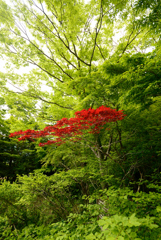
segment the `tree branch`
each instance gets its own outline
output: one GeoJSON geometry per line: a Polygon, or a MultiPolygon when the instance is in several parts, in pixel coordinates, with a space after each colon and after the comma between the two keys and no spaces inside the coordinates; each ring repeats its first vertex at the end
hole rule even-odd
{"type": "Polygon", "coordinates": [[[37,95],[35,95],[31,93],[26,92],[18,87],[9,82],[9,84],[10,84],[14,87],[20,91],[22,92],[15,92],[5,88],[6,91],[18,94],[21,94],[25,96],[29,96],[36,99],[40,100],[47,103],[56,105],[62,108],[73,110],[74,109],[70,107],[66,107],[61,105],[57,103],[46,100],[41,97],[37,95]]]}
{"type": "Polygon", "coordinates": [[[96,25],[96,30],[95,28],[96,31],[94,40],[94,44],[90,60],[90,64],[89,64],[91,68],[91,66],[92,62],[96,46],[97,42],[97,38],[100,31],[102,25],[103,13],[103,0],[101,0],[100,13],[100,15],[96,25]]]}

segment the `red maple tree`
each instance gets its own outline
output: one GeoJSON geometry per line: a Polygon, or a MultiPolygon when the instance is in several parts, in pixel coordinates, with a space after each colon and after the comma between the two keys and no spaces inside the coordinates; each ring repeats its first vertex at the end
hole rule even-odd
{"type": "Polygon", "coordinates": [[[81,135],[83,135],[86,133],[92,134],[99,133],[101,129],[103,129],[105,124],[109,122],[114,122],[120,120],[122,120],[125,116],[125,115],[122,110],[117,111],[116,109],[112,109],[105,106],[101,106],[100,108],[94,109],[89,108],[88,110],[83,110],[75,112],[75,117],[70,119],[64,118],[58,121],[55,125],[46,127],[42,130],[38,131],[29,129],[25,131],[19,130],[21,131],[15,132],[10,134],[10,138],[11,137],[19,136],[19,141],[25,140],[28,139],[32,140],[37,138],[50,136],[51,137],[55,139],[53,140],[48,140],[47,142],[41,143],[40,142],[39,146],[43,146],[52,144],[56,144],[58,146],[64,143],[69,139],[71,140],[69,141],[78,141],[81,139],[81,135]]]}

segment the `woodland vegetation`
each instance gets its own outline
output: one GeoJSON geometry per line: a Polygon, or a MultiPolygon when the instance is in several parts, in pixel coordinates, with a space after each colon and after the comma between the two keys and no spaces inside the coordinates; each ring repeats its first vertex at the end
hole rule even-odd
{"type": "Polygon", "coordinates": [[[161,240],[161,82],[161,0],[88,0],[18,0],[10,1],[0,0],[0,55],[6,64],[4,70],[0,72],[0,180],[0,239],[9,240],[111,240],[161,240]]]}

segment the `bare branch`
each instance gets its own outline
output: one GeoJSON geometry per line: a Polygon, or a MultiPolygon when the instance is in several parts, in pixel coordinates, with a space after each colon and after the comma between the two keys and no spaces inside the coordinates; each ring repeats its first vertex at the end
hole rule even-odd
{"type": "Polygon", "coordinates": [[[103,54],[101,49],[97,43],[96,44],[97,48],[98,48],[101,55],[104,60],[106,60],[106,59],[103,54]]]}
{"type": "Polygon", "coordinates": [[[25,96],[29,96],[36,99],[40,100],[47,103],[56,105],[62,108],[73,110],[74,109],[70,107],[66,107],[59,104],[55,102],[49,101],[45,99],[40,96],[39,97],[36,93],[35,95],[26,91],[23,90],[16,86],[10,82],[8,81],[12,86],[22,92],[15,92],[5,88],[6,91],[18,94],[21,94],[25,96]]]}
{"type": "Polygon", "coordinates": [[[53,60],[55,59],[48,56],[48,55],[35,44],[31,41],[26,33],[25,33],[27,37],[28,38],[23,37],[12,30],[11,31],[15,34],[20,37],[26,40],[34,46],[40,53],[53,62],[54,62],[55,65],[59,68],[60,68],[61,71],[70,78],[73,79],[73,77],[69,75],[69,74],[64,71],[64,69],[59,65],[61,64],[58,64],[56,60],[53,60]]]}
{"type": "Polygon", "coordinates": [[[70,107],[66,107],[54,102],[48,101],[37,95],[34,95],[30,94],[28,95],[32,97],[40,100],[47,103],[56,105],[62,108],[73,110],[74,109],[70,107]]]}
{"type": "Polygon", "coordinates": [[[78,70],[78,68],[70,61],[66,58],[63,52],[61,54],[59,51],[60,56],[67,62],[70,64],[68,65],[74,66],[72,67],[78,70]]]}
{"type": "Polygon", "coordinates": [[[108,147],[107,150],[105,154],[105,159],[106,161],[108,156],[109,156],[111,148],[113,137],[112,139],[112,135],[111,134],[109,141],[108,147]]]}
{"type": "Polygon", "coordinates": [[[34,60],[29,59],[31,60],[26,60],[26,62],[27,62],[38,67],[39,68],[43,71],[45,72],[52,77],[56,79],[62,83],[64,83],[64,81],[57,77],[53,74],[51,73],[41,66],[33,61],[34,60]]]}
{"type": "Polygon", "coordinates": [[[96,30],[95,28],[96,31],[94,40],[94,44],[90,60],[90,68],[92,63],[92,62],[96,46],[97,42],[97,38],[99,33],[101,29],[103,16],[103,0],[101,0],[100,13],[100,15],[96,25],[96,30]]]}

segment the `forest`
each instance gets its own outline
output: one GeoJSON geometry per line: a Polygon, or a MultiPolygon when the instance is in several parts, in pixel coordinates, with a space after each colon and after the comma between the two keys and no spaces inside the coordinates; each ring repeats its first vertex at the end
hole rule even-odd
{"type": "Polygon", "coordinates": [[[5,240],[139,240],[161,240],[161,0],[155,0],[12,0],[0,0],[0,73],[0,239],[5,240]]]}

